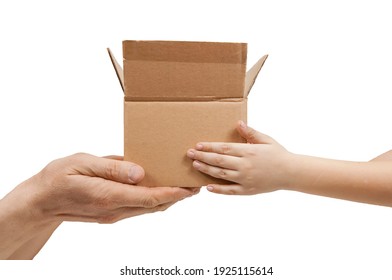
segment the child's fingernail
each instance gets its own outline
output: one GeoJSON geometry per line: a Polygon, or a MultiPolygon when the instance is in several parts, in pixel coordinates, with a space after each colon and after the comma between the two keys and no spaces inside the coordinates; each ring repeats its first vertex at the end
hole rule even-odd
{"type": "Polygon", "coordinates": [[[203,145],[200,143],[199,143],[196,145],[196,149],[201,150],[203,149],[203,145]]]}
{"type": "Polygon", "coordinates": [[[199,162],[195,161],[193,163],[194,168],[199,169],[201,166],[199,162]]]}
{"type": "Polygon", "coordinates": [[[188,150],[187,152],[187,156],[190,158],[194,158],[195,155],[193,151],[192,150],[188,150]]]}
{"type": "Polygon", "coordinates": [[[207,190],[209,191],[213,191],[214,187],[213,189],[213,186],[207,186],[207,190]]]}
{"type": "Polygon", "coordinates": [[[244,129],[246,128],[246,124],[242,121],[240,121],[240,127],[244,129]]]}

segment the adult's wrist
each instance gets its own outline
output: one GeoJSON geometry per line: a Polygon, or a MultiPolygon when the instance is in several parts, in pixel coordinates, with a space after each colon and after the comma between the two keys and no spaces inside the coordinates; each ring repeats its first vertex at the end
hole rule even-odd
{"type": "Polygon", "coordinates": [[[39,173],[17,186],[12,193],[12,200],[16,201],[14,209],[19,217],[23,220],[30,224],[34,227],[40,227],[56,223],[61,223],[61,221],[57,221],[51,213],[45,209],[45,200],[50,199],[45,192],[45,187],[41,185],[45,182],[40,178],[41,174],[39,173]]]}

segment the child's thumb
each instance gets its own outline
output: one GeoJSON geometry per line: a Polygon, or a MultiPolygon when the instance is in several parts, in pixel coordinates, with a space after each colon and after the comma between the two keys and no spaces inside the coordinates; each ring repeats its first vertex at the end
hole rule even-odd
{"type": "Polygon", "coordinates": [[[239,121],[237,128],[238,131],[241,136],[246,139],[248,143],[255,144],[267,144],[275,142],[272,138],[267,135],[263,134],[256,130],[252,128],[247,126],[243,121],[239,121]]]}

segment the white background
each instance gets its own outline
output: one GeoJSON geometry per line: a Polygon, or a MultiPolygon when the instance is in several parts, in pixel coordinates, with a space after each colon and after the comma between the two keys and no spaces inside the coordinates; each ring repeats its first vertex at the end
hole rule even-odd
{"type": "MultiPolygon", "coordinates": [[[[97,155],[122,154],[122,93],[105,48],[110,46],[117,57],[121,57],[121,41],[125,39],[226,41],[248,42],[248,61],[251,65],[265,52],[270,55],[249,97],[249,124],[276,139],[292,152],[338,159],[365,161],[392,148],[391,119],[392,68],[391,11],[387,1],[213,1],[209,0],[187,1],[14,1],[0,1],[0,171],[0,197],[40,170],[51,160],[77,152],[85,152],[97,155]]],[[[165,267],[175,266],[211,269],[215,266],[273,266],[274,275],[263,279],[391,279],[392,223],[392,209],[284,191],[249,197],[231,197],[215,195],[203,190],[199,195],[175,205],[165,212],[137,217],[111,225],[79,223],[63,223],[33,262],[0,262],[0,279],[39,279],[46,277],[57,279],[132,279],[118,275],[123,266],[165,267]]],[[[195,279],[227,279],[210,275],[195,279]]]]}

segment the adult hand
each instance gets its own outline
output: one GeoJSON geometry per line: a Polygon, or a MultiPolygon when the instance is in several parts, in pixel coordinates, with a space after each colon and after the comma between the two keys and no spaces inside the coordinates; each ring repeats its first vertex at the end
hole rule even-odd
{"type": "Polygon", "coordinates": [[[170,187],[161,187],[151,188],[132,185],[141,181],[144,176],[144,170],[139,166],[130,162],[122,161],[120,157],[111,157],[101,158],[86,154],[78,154],[53,161],[39,173],[30,180],[29,197],[36,216],[42,219],[49,219],[65,221],[76,221],[106,223],[112,223],[128,217],[164,210],[174,203],[185,198],[193,195],[198,189],[190,189],[170,187]]]}
{"type": "Polygon", "coordinates": [[[176,202],[197,193],[200,189],[196,188],[161,187],[151,188],[132,185],[140,182],[144,176],[144,170],[134,163],[123,161],[121,157],[114,156],[102,158],[86,154],[75,154],[49,163],[43,170],[31,178],[22,183],[0,201],[0,259],[30,259],[36,255],[57,227],[64,221],[74,221],[108,223],[113,223],[122,219],[148,213],[165,210],[176,202]]]}

